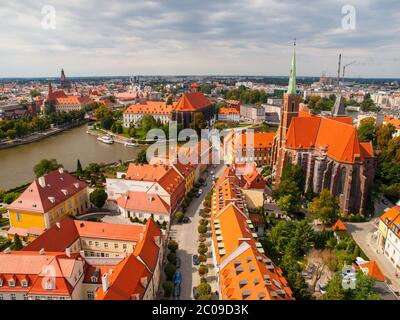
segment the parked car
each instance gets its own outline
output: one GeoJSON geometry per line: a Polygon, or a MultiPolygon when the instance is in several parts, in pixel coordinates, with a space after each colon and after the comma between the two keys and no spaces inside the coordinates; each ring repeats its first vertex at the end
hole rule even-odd
{"type": "Polygon", "coordinates": [[[207,182],[205,180],[202,184],[203,187],[206,187],[207,186],[207,182]]]}
{"type": "Polygon", "coordinates": [[[196,299],[197,300],[199,296],[198,289],[197,287],[193,287],[193,295],[194,299],[196,299]]]}
{"type": "Polygon", "coordinates": [[[181,290],[180,285],[176,285],[174,288],[174,294],[173,292],[174,297],[180,297],[181,293],[181,290]]]}
{"type": "Polygon", "coordinates": [[[216,179],[215,175],[212,175],[211,179],[213,180],[211,181],[215,181],[216,179]]]}
{"type": "Polygon", "coordinates": [[[176,268],[180,268],[181,264],[181,259],[178,257],[176,257],[176,268]]]}
{"type": "Polygon", "coordinates": [[[199,259],[198,255],[193,255],[193,264],[195,265],[199,265],[200,262],[199,259]]]}
{"type": "Polygon", "coordinates": [[[182,220],[182,222],[186,224],[190,222],[190,219],[189,218],[185,216],[182,220]]]}
{"type": "Polygon", "coordinates": [[[203,191],[202,189],[199,189],[198,192],[200,195],[204,192],[203,191]]]}
{"type": "Polygon", "coordinates": [[[182,279],[181,273],[180,271],[176,271],[175,273],[174,280],[175,285],[179,285],[180,286],[182,279]]]}

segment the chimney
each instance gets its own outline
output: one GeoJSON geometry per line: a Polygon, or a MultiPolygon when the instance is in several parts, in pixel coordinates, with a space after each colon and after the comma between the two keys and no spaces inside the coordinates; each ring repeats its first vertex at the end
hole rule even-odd
{"type": "Polygon", "coordinates": [[[102,288],[104,293],[108,290],[110,285],[109,281],[109,277],[108,273],[104,273],[106,274],[103,274],[102,279],[102,288]]]}
{"type": "Polygon", "coordinates": [[[64,170],[61,166],[58,170],[60,174],[64,173],[64,170]]]}
{"type": "Polygon", "coordinates": [[[47,187],[46,186],[45,177],[43,176],[41,177],[39,177],[38,180],[39,185],[43,188],[47,187]]]}
{"type": "Polygon", "coordinates": [[[39,255],[45,255],[45,251],[43,247],[41,250],[40,248],[39,255]]]}
{"type": "Polygon", "coordinates": [[[56,226],[58,229],[62,229],[61,228],[60,222],[56,222],[56,226]]]}
{"type": "Polygon", "coordinates": [[[65,249],[65,253],[68,258],[72,257],[71,256],[71,250],[69,247],[65,249]]]}

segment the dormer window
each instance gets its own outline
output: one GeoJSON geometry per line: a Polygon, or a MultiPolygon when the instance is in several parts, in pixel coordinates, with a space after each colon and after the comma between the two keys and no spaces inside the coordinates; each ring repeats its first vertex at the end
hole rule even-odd
{"type": "Polygon", "coordinates": [[[8,279],[8,283],[9,287],[15,287],[16,285],[15,280],[14,279],[10,279],[9,281],[8,279]]]}
{"type": "Polygon", "coordinates": [[[21,286],[25,288],[28,287],[28,281],[29,280],[25,279],[21,281],[21,286]]]}
{"type": "Polygon", "coordinates": [[[98,282],[98,278],[96,276],[92,276],[91,278],[91,282],[93,283],[97,283],[98,282]]]}
{"type": "Polygon", "coordinates": [[[54,290],[55,288],[55,283],[50,277],[45,283],[45,289],[48,290],[54,290]]]}

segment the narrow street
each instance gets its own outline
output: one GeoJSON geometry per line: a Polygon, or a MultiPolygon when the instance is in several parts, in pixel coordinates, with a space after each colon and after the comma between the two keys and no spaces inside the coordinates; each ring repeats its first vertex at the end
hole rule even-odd
{"type": "Polygon", "coordinates": [[[389,203],[388,205],[383,204],[381,200],[375,204],[375,215],[369,222],[355,223],[345,223],[349,233],[371,261],[375,261],[387,279],[391,282],[390,286],[393,291],[400,292],[400,279],[396,278],[396,269],[384,255],[384,253],[378,247],[374,234],[377,229],[378,218],[384,213],[385,209],[389,208],[394,205],[389,203]]]}
{"type": "MultiPolygon", "coordinates": [[[[213,184],[210,172],[214,170],[214,175],[217,177],[222,174],[225,166],[221,165],[214,169],[210,166],[208,170],[207,183],[207,187],[202,187],[204,193],[198,198],[194,198],[186,212],[186,216],[190,219],[190,222],[186,224],[180,224],[173,222],[170,231],[170,237],[179,243],[179,248],[176,255],[181,259],[181,265],[180,270],[182,274],[181,296],[180,300],[188,300],[193,299],[193,292],[192,288],[199,285],[200,281],[200,277],[198,273],[198,266],[194,266],[192,260],[193,255],[197,254],[198,244],[198,223],[201,218],[199,215],[199,210],[203,208],[202,204],[207,194],[212,188],[213,184]]],[[[213,291],[215,291],[216,286],[211,280],[215,279],[214,270],[211,257],[210,256],[207,262],[209,269],[208,279],[213,291]]],[[[210,243],[209,239],[206,243],[210,243]]],[[[202,175],[205,179],[205,174],[202,175]]]]}

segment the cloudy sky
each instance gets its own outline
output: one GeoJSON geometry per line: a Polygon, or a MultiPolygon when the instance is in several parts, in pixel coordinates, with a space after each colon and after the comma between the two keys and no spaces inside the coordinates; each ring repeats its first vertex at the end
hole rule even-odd
{"type": "Polygon", "coordinates": [[[0,77],[58,76],[60,70],[63,66],[69,76],[160,74],[193,74],[288,75],[293,37],[298,39],[298,73],[305,76],[309,75],[320,76],[323,72],[333,76],[337,71],[338,54],[342,52],[345,63],[357,60],[356,64],[348,68],[348,75],[355,77],[400,77],[400,0],[187,0],[43,0],[0,0],[0,37],[2,42],[0,60],[0,77]],[[351,4],[355,9],[355,29],[343,28],[342,21],[346,14],[342,14],[342,7],[351,4]],[[47,28],[52,25],[51,15],[42,14],[42,10],[47,4],[55,8],[55,29],[47,28]]]}

